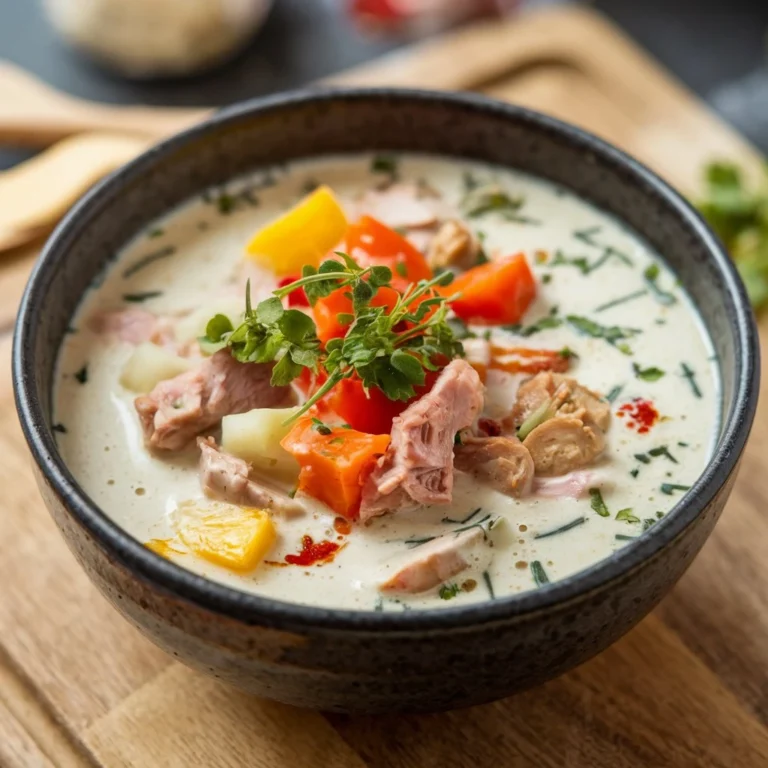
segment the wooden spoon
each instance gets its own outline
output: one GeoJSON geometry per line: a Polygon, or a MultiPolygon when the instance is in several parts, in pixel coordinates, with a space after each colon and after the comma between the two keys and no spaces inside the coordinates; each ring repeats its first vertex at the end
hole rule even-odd
{"type": "Polygon", "coordinates": [[[66,137],[86,131],[115,131],[123,133],[133,133],[158,139],[177,132],[205,118],[211,110],[198,108],[171,108],[113,105],[99,103],[77,98],[54,89],[20,68],[7,62],[0,61],[0,143],[28,147],[47,146],[66,137]]]}
{"type": "Polygon", "coordinates": [[[36,239],[50,230],[74,202],[98,180],[135,157],[151,145],[152,139],[129,134],[98,132],[81,134],[61,141],[33,158],[7,171],[0,173],[0,251],[11,249],[36,239]]]}

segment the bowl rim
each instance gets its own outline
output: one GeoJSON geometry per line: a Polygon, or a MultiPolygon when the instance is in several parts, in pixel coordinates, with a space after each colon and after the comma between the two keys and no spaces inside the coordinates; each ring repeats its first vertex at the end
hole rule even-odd
{"type": "Polygon", "coordinates": [[[92,188],[66,215],[46,244],[34,268],[21,301],[14,332],[12,368],[16,405],[24,435],[37,466],[72,518],[92,536],[102,551],[143,581],[199,607],[249,625],[401,633],[460,628],[516,619],[540,611],[569,604],[630,575],[683,533],[706,510],[736,468],[750,430],[756,408],[759,379],[759,347],[755,321],[742,283],[725,249],[695,209],[679,193],[639,161],[589,132],[539,112],[476,94],[400,88],[329,88],[299,90],[243,102],[219,111],[201,123],[164,140],[92,188]],[[720,272],[726,289],[724,299],[732,302],[727,322],[736,341],[735,355],[736,381],[731,401],[723,408],[724,428],[708,467],[674,507],[655,527],[652,535],[641,537],[587,568],[541,588],[463,606],[395,612],[326,608],[282,601],[239,590],[203,577],[154,553],[109,518],[76,482],[61,458],[36,389],[36,314],[50,287],[45,275],[57,258],[64,258],[70,242],[100,213],[102,199],[119,196],[123,184],[150,169],[156,160],[205,134],[231,124],[304,105],[377,100],[446,105],[459,111],[512,120],[558,137],[581,151],[592,153],[632,182],[648,188],[663,204],[668,215],[676,215],[702,243],[713,266],[720,272]]]}

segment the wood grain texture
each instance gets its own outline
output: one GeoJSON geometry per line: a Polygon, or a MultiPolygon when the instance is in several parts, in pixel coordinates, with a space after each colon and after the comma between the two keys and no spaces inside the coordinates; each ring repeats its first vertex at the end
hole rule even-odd
{"type": "MultiPolygon", "coordinates": [[[[98,595],[73,560],[39,499],[13,409],[9,367],[10,339],[0,341],[0,482],[4,490],[4,535],[0,553],[0,668],[0,766],[228,766],[416,768],[493,767],[637,768],[644,767],[764,768],[768,760],[768,506],[768,411],[761,405],[733,496],[715,532],[690,570],[650,618],[606,652],[566,676],[515,698],[472,709],[435,716],[358,718],[323,716],[244,696],[177,664],[149,644],[98,595]]],[[[755,160],[752,149],[605,22],[585,11],[561,9],[531,16],[515,24],[478,26],[350,73],[337,81],[471,88],[549,112],[594,131],[640,157],[680,189],[694,191],[702,163],[713,155],[755,160]]],[[[0,266],[0,329],[9,329],[35,251],[19,251],[0,266]]],[[[768,337],[767,319],[761,323],[763,344],[768,337]]]]}

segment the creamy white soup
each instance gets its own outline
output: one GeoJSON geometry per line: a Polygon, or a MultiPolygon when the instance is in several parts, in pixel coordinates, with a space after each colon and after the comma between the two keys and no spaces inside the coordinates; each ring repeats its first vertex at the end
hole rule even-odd
{"type": "Polygon", "coordinates": [[[660,257],[620,223],[565,190],[521,173],[450,159],[409,155],[323,158],[254,174],[190,201],[136,236],[86,294],[59,353],[54,417],[59,450],[79,483],[108,516],[138,540],[179,565],[238,589],[294,603],[379,611],[437,608],[504,597],[540,587],[584,569],[654,529],[701,473],[709,460],[718,419],[718,379],[712,346],[687,295],[660,257]],[[252,311],[245,321],[247,280],[252,311]]]}

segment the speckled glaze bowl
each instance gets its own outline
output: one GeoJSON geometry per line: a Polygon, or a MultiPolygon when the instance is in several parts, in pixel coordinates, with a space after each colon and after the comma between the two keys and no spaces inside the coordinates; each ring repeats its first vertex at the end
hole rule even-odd
{"type": "Polygon", "coordinates": [[[101,592],[148,637],[180,660],[253,693],[299,705],[341,712],[430,711],[469,705],[507,696],[560,674],[606,648],[647,614],[681,576],[710,534],[729,495],[754,415],[758,389],[758,352],[754,322],[740,281],[720,243],[684,200],[643,166],[595,137],[540,114],[476,96],[394,90],[355,90],[289,94],[236,106],[149,151],[94,189],[76,206],[52,236],[30,280],[17,322],[13,362],[17,406],[43,498],[72,551],[101,592]],[[521,169],[562,184],[619,218],[655,248],[672,266],[697,304],[715,345],[722,374],[722,423],[714,456],[705,473],[654,530],[583,572],[534,591],[465,607],[397,613],[354,612],[284,603],[233,590],[193,574],[149,551],[120,528],[86,496],[59,456],[51,427],[51,391],[57,352],[69,319],[90,283],[131,236],[181,201],[247,170],[307,156],[372,150],[414,151],[477,159],[521,169]]]}

